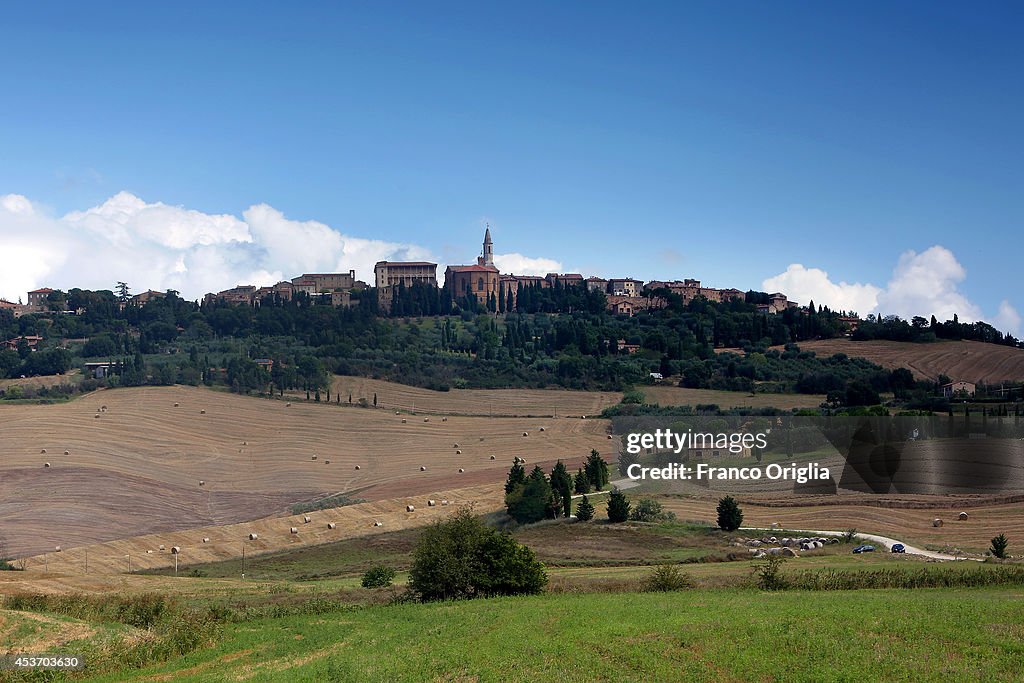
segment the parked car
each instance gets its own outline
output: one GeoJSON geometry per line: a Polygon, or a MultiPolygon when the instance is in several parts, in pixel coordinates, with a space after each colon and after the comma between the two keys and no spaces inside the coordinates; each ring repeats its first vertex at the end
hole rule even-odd
{"type": "Polygon", "coordinates": [[[855,554],[860,554],[866,552],[872,552],[876,549],[871,545],[861,545],[854,548],[852,552],[855,554]]]}
{"type": "Polygon", "coordinates": [[[905,546],[900,543],[896,543],[891,546],[891,553],[905,553],[905,546]]]}

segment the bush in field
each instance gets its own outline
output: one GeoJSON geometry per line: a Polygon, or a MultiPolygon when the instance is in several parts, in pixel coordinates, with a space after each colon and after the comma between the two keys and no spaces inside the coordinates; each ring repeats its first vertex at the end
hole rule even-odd
{"type": "Polygon", "coordinates": [[[670,520],[675,518],[674,513],[668,512],[664,512],[660,503],[651,499],[641,499],[633,508],[630,514],[631,521],[648,522],[653,522],[670,520]]]}
{"type": "Polygon", "coordinates": [[[462,509],[449,519],[432,525],[423,534],[415,550],[409,581],[410,590],[423,601],[457,599],[499,595],[533,594],[541,592],[547,583],[547,576],[542,565],[530,549],[517,543],[511,535],[488,527],[468,509],[462,509]]]}
{"type": "Polygon", "coordinates": [[[781,571],[785,560],[780,556],[774,555],[767,555],[763,563],[755,566],[755,572],[757,576],[758,587],[762,590],[780,590],[786,588],[788,584],[781,571]]]}
{"type": "Polygon", "coordinates": [[[595,511],[594,507],[585,494],[584,494],[579,504],[577,505],[576,516],[579,521],[588,521],[593,518],[595,511]]]}
{"type": "Polygon", "coordinates": [[[730,495],[719,500],[717,508],[717,522],[720,529],[730,532],[737,530],[741,526],[743,519],[742,511],[734,499],[730,495]]]}
{"type": "Polygon", "coordinates": [[[663,592],[683,590],[692,587],[692,582],[677,566],[670,564],[664,564],[655,568],[651,574],[647,577],[644,583],[644,590],[651,592],[663,592]]]}
{"type": "Polygon", "coordinates": [[[383,565],[379,565],[371,568],[364,573],[361,582],[362,587],[367,588],[371,588],[388,587],[392,585],[396,573],[394,569],[383,565]]]}
{"type": "Polygon", "coordinates": [[[997,558],[1004,559],[1007,557],[1006,551],[1008,544],[1008,538],[1002,533],[991,539],[991,546],[990,551],[993,556],[997,558]]]}
{"type": "Polygon", "coordinates": [[[607,505],[607,513],[609,522],[616,523],[626,522],[629,517],[630,509],[630,504],[625,495],[616,489],[614,489],[609,496],[609,501],[607,505]]]}

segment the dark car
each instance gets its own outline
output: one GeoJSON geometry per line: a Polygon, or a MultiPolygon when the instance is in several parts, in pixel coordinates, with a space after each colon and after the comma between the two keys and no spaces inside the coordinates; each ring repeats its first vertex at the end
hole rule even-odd
{"type": "Polygon", "coordinates": [[[900,543],[896,543],[891,546],[891,552],[894,553],[901,553],[901,554],[906,552],[904,545],[900,543]]]}
{"type": "Polygon", "coordinates": [[[854,548],[852,552],[855,554],[860,554],[866,552],[872,552],[876,549],[871,545],[861,545],[854,548]]]}

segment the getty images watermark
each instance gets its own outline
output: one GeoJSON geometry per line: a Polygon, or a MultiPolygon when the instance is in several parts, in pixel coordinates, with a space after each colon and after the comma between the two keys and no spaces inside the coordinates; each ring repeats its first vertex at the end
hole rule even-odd
{"type": "MultiPolygon", "coordinates": [[[[628,466],[626,474],[631,480],[720,481],[792,481],[802,484],[812,481],[824,481],[832,479],[829,469],[813,462],[801,465],[772,463],[764,466],[718,466],[703,462],[692,464],[674,462],[658,467],[648,467],[636,462],[628,466]]],[[[647,450],[701,458],[705,455],[739,455],[750,452],[753,448],[767,449],[769,430],[757,433],[725,432],[696,432],[692,429],[682,432],[659,428],[651,432],[634,432],[626,436],[626,452],[636,456],[647,450]]]]}

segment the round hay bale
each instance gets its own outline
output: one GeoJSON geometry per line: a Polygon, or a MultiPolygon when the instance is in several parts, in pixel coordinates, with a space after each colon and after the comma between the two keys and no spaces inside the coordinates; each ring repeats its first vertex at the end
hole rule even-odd
{"type": "Polygon", "coordinates": [[[108,410],[106,405],[102,405],[101,408],[104,411],[108,410]]]}
{"type": "Polygon", "coordinates": [[[793,557],[799,557],[798,553],[791,547],[785,547],[782,551],[782,556],[793,557]]]}
{"type": "Polygon", "coordinates": [[[429,418],[424,418],[424,423],[429,422],[429,418]]]}
{"type": "Polygon", "coordinates": [[[429,499],[427,502],[429,507],[432,507],[436,505],[436,501],[432,499],[429,499]]]}
{"type": "Polygon", "coordinates": [[[146,553],[148,554],[152,554],[153,552],[153,550],[147,550],[146,553]]]}
{"type": "Polygon", "coordinates": [[[326,462],[324,463],[328,465],[332,462],[328,459],[323,462],[326,462]]]}
{"type": "Polygon", "coordinates": [[[200,414],[206,414],[206,413],[205,409],[201,409],[200,412],[200,414]]]}
{"type": "Polygon", "coordinates": [[[158,548],[160,551],[164,551],[165,550],[165,546],[162,544],[161,543],[158,547],[158,548]]]}
{"type": "Polygon", "coordinates": [[[290,533],[293,534],[297,534],[298,532],[298,528],[294,527],[290,527],[290,533]]]}
{"type": "Polygon", "coordinates": [[[458,443],[454,443],[452,447],[457,449],[460,448],[460,444],[458,443]]]}
{"type": "Polygon", "coordinates": [[[94,414],[94,418],[98,419],[100,418],[100,414],[98,412],[95,416],[94,414]]]}
{"type": "Polygon", "coordinates": [[[311,521],[311,517],[307,515],[303,517],[303,522],[306,523],[310,523],[311,521]]]}
{"type": "Polygon", "coordinates": [[[407,505],[406,507],[406,511],[410,513],[415,511],[415,509],[413,505],[407,505]]]}
{"type": "Polygon", "coordinates": [[[540,427],[539,430],[540,432],[544,432],[545,431],[545,427],[540,427]]]}
{"type": "Polygon", "coordinates": [[[65,450],[63,454],[66,455],[70,455],[70,451],[69,450],[65,450]]]}
{"type": "Polygon", "coordinates": [[[932,526],[937,528],[943,526],[943,521],[938,518],[934,518],[932,522],[932,526]]]}
{"type": "Polygon", "coordinates": [[[395,415],[400,415],[400,411],[395,410],[395,415]]]}
{"type": "Polygon", "coordinates": [[[463,468],[459,468],[458,472],[461,474],[462,472],[463,474],[465,470],[463,468]]]}
{"type": "Polygon", "coordinates": [[[489,459],[493,461],[494,460],[496,460],[496,456],[494,455],[490,455],[489,459]]]}
{"type": "Polygon", "coordinates": [[[426,471],[426,467],[424,466],[420,466],[420,470],[421,472],[425,472],[426,471]]]}
{"type": "Polygon", "coordinates": [[[173,403],[174,407],[179,407],[179,403],[177,402],[173,403]]]}
{"type": "Polygon", "coordinates": [[[967,520],[969,516],[967,512],[960,512],[958,516],[959,520],[967,520]]]}
{"type": "Polygon", "coordinates": [[[310,459],[314,461],[317,460],[317,455],[312,455],[310,459]]]}
{"type": "Polygon", "coordinates": [[[288,408],[289,408],[293,405],[289,402],[287,402],[285,407],[288,408]]]}
{"type": "Polygon", "coordinates": [[[62,549],[60,545],[57,545],[55,548],[55,552],[62,552],[62,549]]]}
{"type": "Polygon", "coordinates": [[[582,414],[581,419],[587,419],[587,416],[582,414]]]}
{"type": "Polygon", "coordinates": [[[613,439],[613,436],[609,434],[607,437],[609,440],[613,439]]]}
{"type": "Polygon", "coordinates": [[[522,434],[523,437],[527,437],[529,436],[528,432],[524,431],[522,434]]]}
{"type": "Polygon", "coordinates": [[[209,543],[210,541],[209,537],[204,537],[202,540],[203,543],[209,543]]]}
{"type": "Polygon", "coordinates": [[[248,535],[248,539],[251,540],[258,540],[258,534],[256,533],[249,533],[248,535]]]}
{"type": "Polygon", "coordinates": [[[462,454],[462,450],[461,449],[456,451],[456,454],[460,454],[460,455],[462,454]]]}
{"type": "Polygon", "coordinates": [[[383,525],[383,523],[379,521],[375,521],[373,525],[373,526],[378,527],[384,526],[383,525]]]}
{"type": "Polygon", "coordinates": [[[47,449],[43,448],[42,450],[41,448],[41,454],[45,454],[47,453],[47,449]]]}
{"type": "Polygon", "coordinates": [[[402,424],[406,424],[407,423],[407,419],[404,418],[401,420],[402,424]]]}
{"type": "Polygon", "coordinates": [[[360,470],[361,468],[361,466],[359,465],[355,465],[355,470],[360,470]]]}
{"type": "Polygon", "coordinates": [[[247,441],[243,441],[242,444],[243,446],[247,446],[247,441]]]}
{"type": "Polygon", "coordinates": [[[332,530],[335,529],[336,529],[336,524],[332,522],[327,524],[327,528],[332,530]]]}
{"type": "Polygon", "coordinates": [[[171,549],[171,553],[174,554],[179,554],[181,550],[182,549],[178,546],[172,546],[171,549]]]}
{"type": "Polygon", "coordinates": [[[447,422],[448,420],[448,418],[447,417],[443,417],[442,420],[442,422],[447,422]]]}
{"type": "Polygon", "coordinates": [[[49,462],[45,462],[44,464],[44,468],[50,468],[51,466],[49,462]]]}
{"type": "Polygon", "coordinates": [[[199,486],[203,486],[205,485],[205,481],[203,480],[199,480],[199,486]]]}

